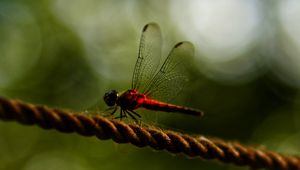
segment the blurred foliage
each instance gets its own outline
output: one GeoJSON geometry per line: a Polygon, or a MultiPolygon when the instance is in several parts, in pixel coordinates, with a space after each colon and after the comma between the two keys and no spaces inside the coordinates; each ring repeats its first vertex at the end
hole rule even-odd
{"type": "MultiPolygon", "coordinates": [[[[189,69],[190,82],[180,96],[172,102],[204,110],[206,114],[202,119],[179,114],[167,113],[154,114],[147,111],[139,111],[147,124],[194,134],[201,134],[233,140],[290,154],[300,154],[299,142],[300,138],[300,117],[298,111],[300,107],[299,89],[300,85],[300,38],[300,3],[294,0],[280,1],[243,1],[235,0],[225,1],[193,0],[185,2],[177,0],[173,1],[127,1],[83,0],[66,1],[56,0],[52,1],[42,0],[9,1],[0,0],[0,95],[29,102],[78,111],[89,111],[93,114],[106,108],[102,99],[104,92],[110,89],[127,90],[130,86],[131,78],[137,54],[140,32],[144,24],[155,20],[161,26],[164,42],[164,56],[177,41],[188,40],[194,43],[196,50],[195,61],[190,61],[194,65],[189,69]]],[[[25,127],[19,124],[0,121],[0,169],[21,169],[25,170],[46,169],[141,169],[200,169],[247,169],[199,159],[190,159],[185,156],[153,151],[149,149],[138,149],[132,146],[115,144],[111,141],[99,141],[95,138],[83,138],[75,134],[67,135],[51,131],[46,132],[36,127],[25,127]]]]}

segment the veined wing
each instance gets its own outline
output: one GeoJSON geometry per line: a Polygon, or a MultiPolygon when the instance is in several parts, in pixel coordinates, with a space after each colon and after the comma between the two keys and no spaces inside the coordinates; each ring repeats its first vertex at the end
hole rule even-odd
{"type": "Polygon", "coordinates": [[[133,74],[132,83],[132,89],[136,89],[140,91],[145,91],[146,86],[150,83],[151,79],[154,75],[160,62],[161,52],[162,41],[160,28],[159,28],[158,24],[154,23],[150,23],[146,25],[145,25],[142,31],[139,48],[138,57],[135,66],[133,74]]]}
{"type": "Polygon", "coordinates": [[[186,72],[186,62],[191,59],[194,55],[194,47],[192,43],[185,41],[176,44],[171,51],[167,57],[159,70],[153,78],[150,83],[147,87],[145,93],[149,98],[160,99],[158,100],[167,101],[175,97],[182,89],[188,80],[186,72]]]}

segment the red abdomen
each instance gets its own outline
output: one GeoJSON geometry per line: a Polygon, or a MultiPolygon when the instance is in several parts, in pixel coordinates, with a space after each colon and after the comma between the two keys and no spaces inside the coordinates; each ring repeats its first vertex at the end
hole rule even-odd
{"type": "Polygon", "coordinates": [[[180,106],[175,105],[161,102],[155,100],[145,99],[142,105],[142,107],[146,108],[146,109],[162,111],[167,112],[176,112],[188,114],[198,116],[202,116],[203,114],[204,113],[198,110],[186,107],[180,106]]]}

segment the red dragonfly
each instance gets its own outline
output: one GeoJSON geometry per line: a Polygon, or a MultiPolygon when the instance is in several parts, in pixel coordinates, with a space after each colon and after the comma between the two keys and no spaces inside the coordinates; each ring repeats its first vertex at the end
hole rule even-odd
{"type": "Polygon", "coordinates": [[[184,73],[185,69],[183,61],[189,57],[193,57],[194,53],[194,48],[192,43],[185,41],[177,43],[173,48],[161,66],[159,70],[157,70],[161,54],[162,41],[160,27],[155,23],[150,23],[145,25],[142,31],[139,48],[138,57],[135,66],[132,79],[131,89],[119,94],[116,90],[112,90],[106,93],[103,98],[106,104],[113,110],[110,114],[114,114],[119,107],[121,108],[119,118],[127,117],[128,115],[137,122],[136,116],[140,118],[141,116],[133,110],[135,110],[142,107],[146,109],[169,112],[178,112],[198,116],[202,116],[204,113],[198,110],[182,106],[161,102],[164,99],[170,100],[180,92],[187,80],[187,79],[184,73]]]}

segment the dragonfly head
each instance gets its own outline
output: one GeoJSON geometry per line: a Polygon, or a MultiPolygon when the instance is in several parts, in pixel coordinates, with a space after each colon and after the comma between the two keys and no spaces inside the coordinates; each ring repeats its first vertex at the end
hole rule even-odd
{"type": "Polygon", "coordinates": [[[103,98],[105,102],[108,106],[114,106],[116,103],[118,96],[118,92],[115,90],[111,90],[105,93],[103,98]]]}

